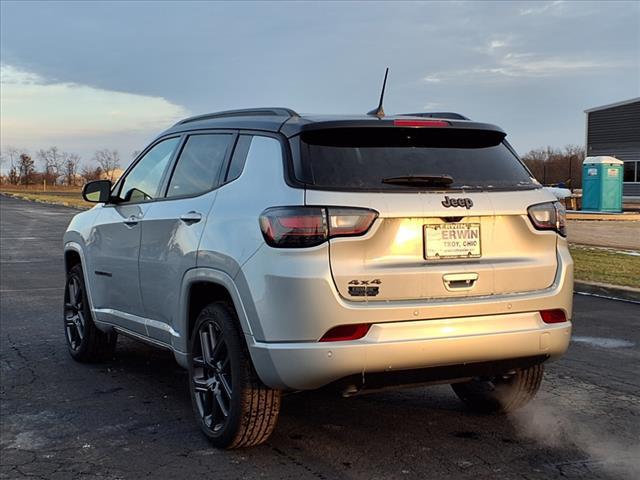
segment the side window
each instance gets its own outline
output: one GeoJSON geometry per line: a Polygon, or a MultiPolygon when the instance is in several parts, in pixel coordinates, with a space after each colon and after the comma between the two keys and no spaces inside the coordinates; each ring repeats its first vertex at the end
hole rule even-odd
{"type": "Polygon", "coordinates": [[[252,136],[250,135],[239,135],[237,143],[228,170],[225,181],[230,182],[238,178],[243,171],[249,149],[251,144],[252,136]]]}
{"type": "Polygon", "coordinates": [[[197,195],[209,191],[217,185],[220,172],[233,138],[232,134],[199,134],[189,136],[183,148],[172,176],[167,193],[167,197],[191,195],[197,195]]]}
{"type": "Polygon", "coordinates": [[[132,169],[128,173],[124,179],[121,186],[119,196],[124,202],[139,202],[152,200],[160,195],[159,189],[165,172],[173,153],[179,142],[179,137],[164,140],[152,147],[132,169]]]}

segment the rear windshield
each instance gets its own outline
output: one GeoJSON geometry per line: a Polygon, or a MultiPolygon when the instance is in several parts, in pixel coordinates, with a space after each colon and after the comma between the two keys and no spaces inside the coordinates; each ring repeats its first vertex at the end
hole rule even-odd
{"type": "Polygon", "coordinates": [[[320,130],[302,133],[294,150],[299,158],[294,164],[297,179],[317,188],[345,190],[378,190],[467,189],[522,189],[538,187],[526,168],[504,143],[504,133],[492,131],[455,129],[451,128],[345,128],[320,130]],[[412,177],[416,176],[449,176],[453,181],[448,185],[408,185],[382,182],[394,177],[412,177]]]}

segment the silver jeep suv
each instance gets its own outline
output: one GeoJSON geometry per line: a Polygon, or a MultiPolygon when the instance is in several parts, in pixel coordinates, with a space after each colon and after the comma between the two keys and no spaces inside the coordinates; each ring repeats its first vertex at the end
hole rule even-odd
{"type": "Polygon", "coordinates": [[[111,356],[119,333],[171,350],[179,364],[188,369],[194,413],[201,429],[218,448],[246,447],[264,442],[275,428],[282,392],[315,389],[331,384],[346,396],[390,386],[449,383],[463,402],[480,411],[511,411],[534,397],[542,379],[544,362],[560,357],[567,349],[571,331],[573,266],[566,242],[564,209],[532,176],[505,139],[502,129],[451,113],[429,113],[381,117],[302,116],[289,109],[275,108],[223,112],[186,119],[164,132],[141,153],[114,186],[103,180],[86,184],[82,195],[97,206],[74,217],[64,237],[67,284],[64,302],[64,323],[69,352],[78,361],[94,361],[111,356]]]}

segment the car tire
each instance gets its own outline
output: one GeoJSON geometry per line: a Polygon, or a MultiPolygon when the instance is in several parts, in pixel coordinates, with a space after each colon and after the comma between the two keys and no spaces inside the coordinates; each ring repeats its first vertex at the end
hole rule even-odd
{"type": "Polygon", "coordinates": [[[228,303],[216,302],[204,308],[198,316],[190,341],[189,380],[193,409],[200,428],[215,447],[227,449],[255,446],[267,440],[276,426],[280,408],[280,392],[264,385],[258,377],[251,361],[248,350],[240,329],[235,311],[228,303]]]}
{"type": "Polygon", "coordinates": [[[115,332],[106,333],[98,329],[94,324],[88,298],[81,265],[77,264],[68,270],[64,298],[64,326],[68,349],[70,354],[76,361],[90,363],[102,361],[112,357],[116,346],[117,336],[115,332]]]}
{"type": "Polygon", "coordinates": [[[516,370],[514,374],[493,377],[489,379],[475,380],[468,382],[452,384],[452,388],[459,398],[472,410],[484,413],[507,413],[521,408],[534,398],[541,384],[544,372],[544,366],[540,364],[528,368],[516,370]]]}

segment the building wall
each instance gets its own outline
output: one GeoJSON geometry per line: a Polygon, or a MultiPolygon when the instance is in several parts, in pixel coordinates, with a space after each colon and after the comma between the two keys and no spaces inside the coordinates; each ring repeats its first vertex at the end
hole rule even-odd
{"type": "Polygon", "coordinates": [[[586,148],[587,156],[596,156],[603,155],[612,156],[625,161],[625,182],[623,192],[625,196],[640,196],[640,100],[634,102],[590,112],[587,112],[587,143],[586,148]]]}

